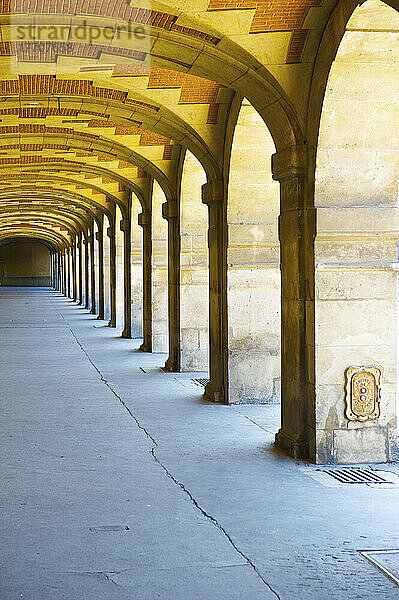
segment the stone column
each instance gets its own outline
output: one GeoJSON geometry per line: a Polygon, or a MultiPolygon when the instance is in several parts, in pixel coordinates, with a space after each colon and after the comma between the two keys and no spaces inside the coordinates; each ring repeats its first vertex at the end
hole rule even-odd
{"type": "Polygon", "coordinates": [[[66,263],[67,251],[68,250],[64,249],[62,255],[62,272],[63,270],[62,276],[63,274],[62,283],[62,292],[66,297],[67,295],[67,270],[66,263]]]}
{"type": "Polygon", "coordinates": [[[84,239],[83,242],[85,251],[84,254],[84,268],[85,290],[85,301],[84,308],[87,309],[89,308],[89,279],[90,275],[89,270],[89,255],[88,246],[89,244],[88,239],[84,239]]]}
{"type": "Polygon", "coordinates": [[[76,301],[77,299],[77,287],[76,258],[76,240],[74,240],[74,242],[72,246],[72,276],[73,300],[76,301]]]}
{"type": "Polygon", "coordinates": [[[62,257],[61,252],[58,252],[56,256],[57,261],[56,280],[56,289],[61,292],[62,286],[62,257]]]}
{"type": "Polygon", "coordinates": [[[79,300],[78,304],[81,305],[83,304],[83,278],[82,273],[83,269],[82,250],[82,241],[83,240],[79,239],[77,245],[78,251],[78,288],[79,300]]]}
{"type": "Polygon", "coordinates": [[[169,355],[164,368],[169,371],[180,371],[180,232],[179,209],[178,202],[174,200],[167,202],[162,205],[162,216],[168,221],[168,307],[169,355]]]}
{"type": "Polygon", "coordinates": [[[95,245],[94,226],[94,222],[92,222],[92,229],[91,234],[88,239],[89,243],[90,255],[90,278],[91,290],[90,288],[91,303],[90,314],[96,314],[96,291],[95,268],[95,250],[94,243],[95,245]]]}
{"type": "Polygon", "coordinates": [[[315,207],[306,205],[306,171],[302,148],[293,147],[273,155],[273,179],[280,181],[281,213],[279,219],[279,236],[281,247],[281,427],[276,436],[276,444],[295,458],[315,460],[315,407],[314,384],[314,261],[315,207]]]}
{"type": "Polygon", "coordinates": [[[152,216],[150,211],[138,214],[138,223],[142,230],[143,234],[142,253],[143,301],[143,317],[143,342],[139,349],[144,352],[152,352],[152,216]]]}
{"type": "Polygon", "coordinates": [[[50,287],[54,288],[54,254],[53,254],[50,249],[50,287]]]}
{"type": "Polygon", "coordinates": [[[122,337],[129,339],[131,338],[131,233],[130,208],[120,223],[120,228],[123,234],[123,244],[124,278],[124,328],[122,332],[122,337]]]}
{"type": "Polygon", "coordinates": [[[224,199],[224,182],[220,180],[212,180],[202,186],[202,202],[208,206],[208,236],[209,258],[209,358],[210,380],[205,390],[206,397],[213,401],[227,403],[226,385],[227,379],[227,293],[226,278],[227,262],[226,258],[227,246],[226,207],[224,199]]]}
{"type": "Polygon", "coordinates": [[[67,262],[67,296],[68,298],[72,298],[71,291],[71,251],[72,253],[71,247],[68,247],[67,252],[66,250],[67,262]]]}
{"type": "Polygon", "coordinates": [[[110,327],[116,327],[116,249],[115,226],[115,220],[113,223],[107,230],[107,234],[110,240],[110,258],[109,256],[110,264],[110,310],[111,316],[108,325],[110,327]]]}
{"type": "Polygon", "coordinates": [[[53,286],[56,290],[60,290],[60,266],[61,264],[60,259],[61,257],[59,252],[53,254],[53,279],[54,281],[53,286]]]}
{"type": "Polygon", "coordinates": [[[62,249],[59,254],[59,279],[58,277],[59,285],[59,291],[64,294],[64,252],[62,249]]]}
{"type": "Polygon", "coordinates": [[[54,259],[53,257],[54,263],[54,289],[57,290],[58,290],[58,276],[59,278],[58,271],[58,252],[54,252],[54,259]]]}
{"type": "Polygon", "coordinates": [[[104,317],[104,249],[103,226],[103,217],[102,215],[98,223],[98,230],[96,233],[96,237],[98,244],[98,268],[99,286],[98,319],[103,321],[104,317]]]}

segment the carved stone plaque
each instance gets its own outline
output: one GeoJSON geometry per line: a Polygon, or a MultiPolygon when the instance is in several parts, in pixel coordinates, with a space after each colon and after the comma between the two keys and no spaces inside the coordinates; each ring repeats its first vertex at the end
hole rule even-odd
{"type": "Polygon", "coordinates": [[[364,421],[378,418],[380,414],[380,409],[379,405],[380,397],[380,383],[381,371],[376,367],[365,367],[350,367],[346,369],[346,384],[345,388],[346,394],[345,398],[346,404],[346,415],[349,420],[364,421]]]}

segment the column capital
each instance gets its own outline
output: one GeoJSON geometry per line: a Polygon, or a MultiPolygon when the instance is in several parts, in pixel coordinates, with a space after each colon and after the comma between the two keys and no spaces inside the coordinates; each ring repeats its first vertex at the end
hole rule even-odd
{"type": "Polygon", "coordinates": [[[129,231],[129,220],[125,219],[121,219],[120,224],[120,230],[123,232],[129,231]]]}
{"type": "Polygon", "coordinates": [[[178,212],[178,205],[176,200],[170,200],[162,204],[162,214],[163,218],[167,220],[175,218],[177,219],[179,215],[178,212]]]}
{"type": "Polygon", "coordinates": [[[138,225],[142,227],[148,226],[151,225],[152,220],[152,216],[150,211],[146,211],[138,214],[138,225]]]}
{"type": "Polygon", "coordinates": [[[110,238],[112,238],[115,234],[114,228],[112,227],[108,227],[107,230],[107,236],[110,238]]]}
{"type": "Polygon", "coordinates": [[[273,179],[281,182],[282,181],[294,178],[305,178],[307,170],[306,163],[306,145],[296,145],[294,146],[290,146],[279,151],[272,155],[272,167],[273,179]]]}
{"type": "Polygon", "coordinates": [[[96,240],[99,241],[101,240],[102,236],[100,231],[97,231],[95,234],[96,240]]]}
{"type": "Polygon", "coordinates": [[[203,184],[201,189],[202,195],[202,202],[207,205],[216,204],[223,204],[224,200],[224,181],[220,179],[215,180],[211,180],[204,184],[203,184]]]}

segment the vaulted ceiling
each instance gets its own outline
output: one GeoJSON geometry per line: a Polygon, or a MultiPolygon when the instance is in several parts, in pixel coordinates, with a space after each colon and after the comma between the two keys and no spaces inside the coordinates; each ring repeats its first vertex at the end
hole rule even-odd
{"type": "Polygon", "coordinates": [[[337,0],[196,0],[176,0],[173,5],[155,2],[148,6],[126,0],[40,0],[2,0],[0,4],[1,41],[0,46],[0,238],[10,234],[36,234],[62,242],[87,229],[87,224],[108,213],[113,202],[123,208],[128,190],[136,194],[145,209],[148,201],[149,180],[156,179],[169,199],[176,195],[177,173],[182,150],[188,149],[201,161],[209,179],[220,177],[223,167],[223,149],[229,112],[235,94],[247,97],[267,122],[277,146],[288,145],[300,137],[304,125],[311,74],[320,37],[337,0]]]}

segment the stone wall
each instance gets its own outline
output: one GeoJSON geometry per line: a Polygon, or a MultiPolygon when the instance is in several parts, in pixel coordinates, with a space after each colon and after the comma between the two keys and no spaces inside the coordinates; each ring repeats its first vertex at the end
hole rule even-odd
{"type": "Polygon", "coordinates": [[[396,12],[378,2],[369,2],[356,10],[349,22],[330,74],[321,123],[316,176],[317,233],[316,242],[316,442],[318,462],[382,462],[393,459],[397,454],[396,429],[398,307],[398,287],[397,283],[399,230],[398,195],[399,155],[399,97],[398,92],[399,18],[396,12]],[[380,417],[351,420],[347,415],[345,395],[345,371],[350,366],[377,367],[381,372],[380,417]]]}

